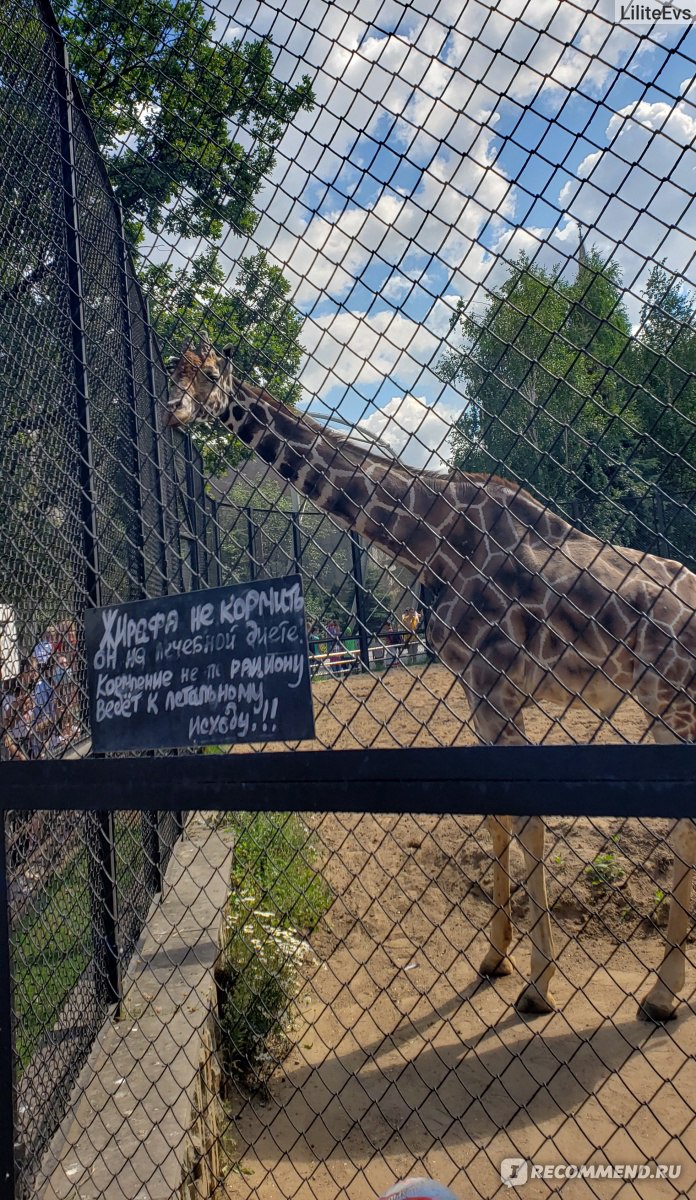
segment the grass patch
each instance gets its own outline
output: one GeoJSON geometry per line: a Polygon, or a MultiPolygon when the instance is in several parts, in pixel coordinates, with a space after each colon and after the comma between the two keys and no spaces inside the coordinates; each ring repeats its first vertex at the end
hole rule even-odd
{"type": "Polygon", "coordinates": [[[316,853],[308,828],[295,814],[241,813],[230,818],[236,837],[231,896],[226,917],[226,938],[218,975],[224,1063],[228,1075],[252,1088],[261,1087],[271,1070],[287,1051],[294,1002],[300,981],[300,964],[310,952],[305,939],[329,907],[334,896],[315,867],[316,853]]]}
{"type": "Polygon", "coordinates": [[[612,849],[596,855],[592,863],[585,868],[585,873],[591,886],[595,889],[600,890],[614,886],[622,879],[625,873],[623,868],[617,860],[616,854],[612,849]]]}
{"type": "MultiPolygon", "coordinates": [[[[92,929],[91,876],[94,868],[84,840],[84,826],[74,833],[76,844],[60,865],[35,886],[24,914],[12,927],[11,940],[15,1055],[20,1075],[56,1023],[73,990],[89,966],[94,952],[92,929]]],[[[117,890],[122,917],[142,925],[150,902],[142,890],[143,849],[139,823],[128,814],[116,814],[116,856],[117,890]],[[141,911],[135,913],[134,909],[139,903],[141,911]]]]}
{"type": "Polygon", "coordinates": [[[15,1017],[15,1050],[20,1071],[26,1067],[42,1041],[57,1021],[63,1005],[88,965],[92,954],[91,925],[86,851],[83,846],[65,868],[52,874],[33,900],[33,905],[13,928],[11,938],[13,973],[13,1005],[15,1017]]]}

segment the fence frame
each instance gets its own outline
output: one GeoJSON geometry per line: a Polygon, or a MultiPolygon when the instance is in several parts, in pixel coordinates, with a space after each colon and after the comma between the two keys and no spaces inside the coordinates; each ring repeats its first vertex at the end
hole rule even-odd
{"type": "MultiPolygon", "coordinates": [[[[113,825],[116,811],[141,811],[151,886],[155,892],[162,886],[158,813],[175,813],[180,831],[182,810],[293,812],[302,811],[538,816],[696,819],[696,748],[683,745],[571,745],[438,748],[431,749],[298,751],[257,754],[208,755],[191,753],[163,757],[113,758],[3,763],[3,809],[22,812],[70,810],[94,814],[93,854],[99,865],[99,892],[92,897],[101,922],[94,929],[97,962],[109,1006],[118,1005],[122,985],[116,936],[117,907],[113,825]]],[[[85,111],[55,18],[47,0],[35,0],[55,47],[55,82],[59,108],[76,424],[79,442],[79,474],[85,596],[90,607],[101,604],[101,576],[90,423],[89,374],[86,349],[80,215],[76,172],[74,114],[85,111]]],[[[16,1142],[9,904],[5,838],[0,835],[0,1182],[13,1195],[20,1148],[16,1142]]],[[[206,587],[220,558],[218,520],[209,521],[208,505],[189,434],[177,434],[176,452],[184,464],[186,510],[194,587],[206,587]],[[212,554],[202,534],[202,522],[218,540],[212,554]]],[[[173,551],[168,539],[161,443],[157,436],[153,444],[158,522],[157,571],[163,591],[174,587],[173,551]]],[[[361,661],[369,666],[360,540],[350,533],[361,661]]],[[[158,432],[158,358],[145,299],[148,405],[154,430],[158,432]]],[[[119,267],[130,385],[133,390],[133,344],[127,280],[128,254],[121,223],[119,267]]],[[[141,477],[138,535],[138,584],[147,592],[141,477]]],[[[662,493],[654,497],[660,552],[666,548],[662,493]]],[[[289,513],[295,560],[301,555],[296,512],[289,513]]],[[[133,448],[138,457],[138,415],[129,393],[133,448]]],[[[257,575],[253,528],[249,523],[249,561],[252,580],[257,575]]]]}
{"type": "Polygon", "coordinates": [[[544,746],[487,746],[313,751],[299,750],[249,754],[216,754],[183,753],[163,758],[92,758],[3,764],[3,806],[11,811],[34,811],[39,797],[41,810],[93,811],[92,796],[98,796],[98,807],[106,811],[182,812],[200,809],[220,811],[414,812],[463,815],[562,816],[696,819],[696,747],[685,745],[576,744],[544,746]]]}
{"type": "MultiPolygon", "coordinates": [[[[398,813],[409,811],[429,814],[593,817],[696,818],[696,748],[688,745],[606,745],[469,747],[424,749],[295,751],[218,755],[185,754],[162,758],[100,758],[3,764],[3,804],[14,811],[33,811],[39,794],[42,810],[93,809],[90,798],[98,795],[100,814],[113,816],[115,810],[179,813],[183,810],[292,812],[296,811],[398,813]]],[[[15,1187],[16,1160],[12,1038],[9,909],[3,845],[0,849],[0,1179],[15,1187]]]]}

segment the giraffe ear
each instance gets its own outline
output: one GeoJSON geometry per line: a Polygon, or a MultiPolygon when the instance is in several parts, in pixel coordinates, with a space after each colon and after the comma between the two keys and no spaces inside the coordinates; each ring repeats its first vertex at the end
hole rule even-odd
{"type": "Polygon", "coordinates": [[[227,344],[223,349],[222,353],[224,358],[228,361],[232,359],[234,353],[235,347],[231,344],[227,344]]]}

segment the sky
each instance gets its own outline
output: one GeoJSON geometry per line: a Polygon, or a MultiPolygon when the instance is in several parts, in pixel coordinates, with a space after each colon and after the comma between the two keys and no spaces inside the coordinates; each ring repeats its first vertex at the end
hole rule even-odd
{"type": "Polygon", "coordinates": [[[566,264],[573,271],[582,227],[587,241],[620,264],[633,324],[639,320],[641,291],[651,266],[661,260],[689,286],[696,286],[696,153],[696,32],[687,26],[617,24],[613,1],[505,0],[494,6],[474,0],[266,0],[222,0],[214,9],[218,38],[271,37],[276,57],[275,76],[290,83],[310,75],[317,100],[313,112],[300,114],[280,144],[275,171],[257,200],[260,217],[252,242],[229,236],[223,246],[231,269],[239,256],[263,248],[291,282],[293,302],[305,316],[301,340],[307,352],[301,375],[307,409],[321,420],[334,414],[378,437],[415,466],[445,467],[450,457],[448,434],[467,401],[463,390],[442,384],[436,369],[444,352],[462,341],[450,324],[460,303],[473,318],[483,318],[488,299],[522,249],[542,265],[566,264]]]}

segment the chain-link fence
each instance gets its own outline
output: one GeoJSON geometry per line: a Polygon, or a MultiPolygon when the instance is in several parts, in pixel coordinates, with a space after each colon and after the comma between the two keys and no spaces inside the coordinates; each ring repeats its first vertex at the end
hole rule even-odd
{"type": "MultiPolygon", "coordinates": [[[[49,11],[22,1],[5,6],[0,22],[0,91],[3,137],[0,195],[2,367],[0,418],[0,562],[2,724],[0,754],[3,762],[79,757],[89,753],[83,629],[84,608],[206,584],[205,529],[196,524],[195,487],[200,488],[200,456],[161,427],[156,411],[166,394],[166,379],[128,251],[121,217],[49,11]]],[[[5,814],[7,886],[13,976],[16,1154],[27,1187],[63,1116],[76,1079],[113,1000],[115,977],[131,957],[180,828],[171,816],[120,814],[103,819],[84,812],[62,812],[57,822],[32,811],[5,814]]]]}
{"type": "Polygon", "coordinates": [[[368,1200],[409,1174],[436,1177],[457,1195],[659,1200],[695,1194],[693,870],[696,859],[696,695],[696,312],[693,255],[694,36],[683,13],[648,29],[633,6],[425,4],[135,3],[58,3],[58,22],[42,0],[9,0],[0,17],[1,152],[0,662],[7,928],[0,939],[0,974],[12,981],[0,1021],[5,1121],[0,1121],[5,1180],[20,1198],[368,1200]],[[212,754],[96,757],[91,751],[84,616],[92,608],[298,573],[303,577],[314,739],[211,746],[212,754]]]}

